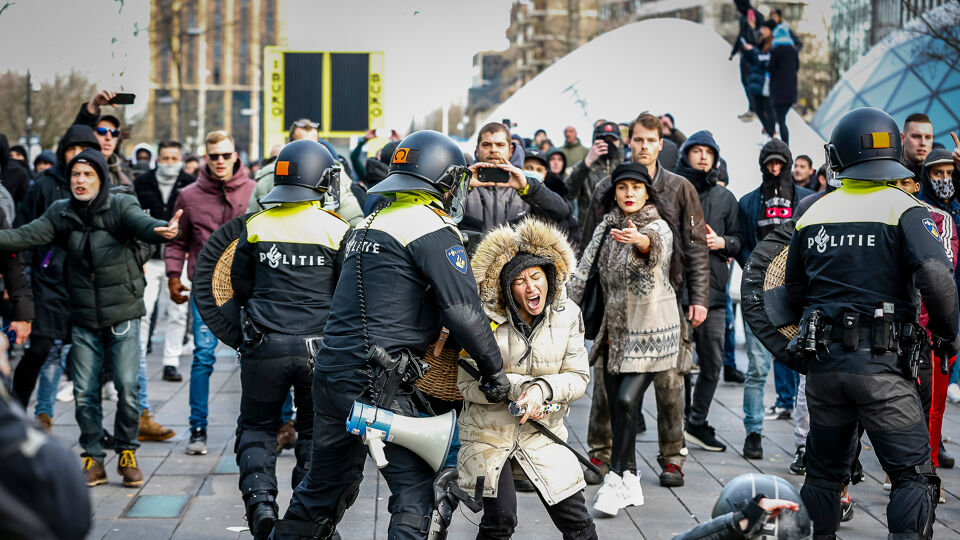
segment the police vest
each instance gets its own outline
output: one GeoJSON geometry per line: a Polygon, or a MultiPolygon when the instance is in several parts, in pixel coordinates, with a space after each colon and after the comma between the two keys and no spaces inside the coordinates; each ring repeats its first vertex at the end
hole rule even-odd
{"type": "Polygon", "coordinates": [[[403,347],[420,356],[438,336],[442,319],[451,323],[451,331],[465,348],[479,352],[483,358],[500,357],[490,334],[479,336],[475,328],[467,334],[461,330],[479,322],[485,328],[487,320],[478,296],[474,277],[455,222],[435,205],[435,198],[419,193],[399,193],[395,202],[361,222],[346,242],[343,266],[317,362],[317,369],[330,371],[363,365],[367,361],[363,337],[363,319],[357,275],[359,262],[369,343],[382,346],[391,354],[403,347]]]}
{"type": "Polygon", "coordinates": [[[320,334],[326,322],[340,269],[339,251],[350,225],[338,216],[323,209],[319,200],[305,203],[287,203],[255,214],[247,220],[237,245],[231,276],[238,297],[245,301],[248,315],[258,326],[288,334],[320,334]],[[249,296],[244,299],[244,290],[249,296]]]}
{"type": "Polygon", "coordinates": [[[924,260],[945,257],[938,231],[927,210],[913,197],[896,188],[872,182],[845,180],[841,188],[823,197],[811,206],[798,221],[787,260],[786,286],[804,292],[806,311],[818,306],[827,319],[835,323],[840,321],[844,312],[852,311],[871,318],[883,302],[894,303],[896,321],[914,321],[918,309],[912,274],[924,260]]]}

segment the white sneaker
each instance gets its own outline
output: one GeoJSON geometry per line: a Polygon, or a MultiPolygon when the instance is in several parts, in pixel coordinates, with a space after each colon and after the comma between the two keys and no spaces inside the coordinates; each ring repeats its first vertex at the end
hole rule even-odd
{"type": "Polygon", "coordinates": [[[960,386],[956,383],[952,383],[948,385],[947,397],[952,403],[956,403],[960,402],[960,386]]]}
{"type": "Polygon", "coordinates": [[[102,399],[114,402],[118,402],[118,393],[116,389],[113,381],[108,381],[102,386],[101,395],[102,399]]]}
{"type": "Polygon", "coordinates": [[[62,402],[72,402],[74,399],[74,383],[71,381],[66,381],[58,392],[56,396],[56,400],[62,402]]]}
{"type": "Polygon", "coordinates": [[[635,475],[635,474],[629,471],[625,471],[623,475],[622,480],[626,494],[626,502],[628,506],[642,506],[644,503],[644,497],[640,481],[639,473],[635,475]]]}
{"type": "Polygon", "coordinates": [[[627,506],[627,495],[623,480],[619,475],[613,472],[608,472],[604,477],[604,481],[597,493],[593,506],[594,511],[598,513],[601,517],[614,517],[618,514],[619,510],[627,506]]]}

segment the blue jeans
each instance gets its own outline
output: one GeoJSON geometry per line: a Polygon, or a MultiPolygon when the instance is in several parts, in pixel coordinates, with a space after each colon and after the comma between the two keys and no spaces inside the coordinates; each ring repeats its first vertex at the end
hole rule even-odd
{"type": "Polygon", "coordinates": [[[194,301],[191,296],[190,302],[193,315],[192,328],[194,339],[194,345],[189,394],[190,413],[189,422],[191,429],[206,428],[207,424],[209,391],[209,381],[216,361],[215,352],[218,342],[216,338],[203,321],[194,301]]]}
{"type": "Polygon", "coordinates": [[[138,396],[139,406],[141,411],[149,411],[149,407],[147,391],[147,372],[146,349],[140,346],[138,377],[139,391],[138,396]]]}
{"type": "Polygon", "coordinates": [[[781,362],[773,361],[774,373],[774,379],[777,396],[775,406],[786,409],[793,410],[796,399],[799,379],[799,374],[789,368],[781,362]]]}
{"type": "Polygon", "coordinates": [[[289,390],[285,399],[282,405],[281,412],[281,424],[284,424],[288,422],[292,419],[294,413],[293,406],[293,395],[289,390]]]}
{"type": "Polygon", "coordinates": [[[71,348],[71,344],[64,344],[62,340],[56,339],[53,344],[44,364],[41,369],[39,377],[35,410],[35,415],[46,414],[52,418],[54,414],[54,406],[59,382],[65,368],[67,357],[71,348]]]}
{"type": "Polygon", "coordinates": [[[771,366],[772,356],[756,338],[748,325],[745,325],[746,346],[748,362],[744,386],[743,408],[744,416],[744,424],[747,434],[754,433],[762,433],[762,429],[764,414],[764,401],[763,397],[765,381],[771,366]]]}
{"type": "Polygon", "coordinates": [[[725,369],[736,369],[736,364],[735,353],[736,347],[735,332],[736,318],[734,306],[732,299],[729,294],[729,280],[727,286],[727,298],[725,310],[725,323],[724,352],[723,365],[725,369]]]}
{"type": "Polygon", "coordinates": [[[132,319],[98,330],[84,328],[76,325],[72,328],[72,353],[74,380],[74,395],[76,403],[76,419],[80,428],[80,444],[83,448],[82,457],[89,457],[102,461],[106,455],[102,445],[102,420],[100,376],[105,352],[109,351],[114,363],[114,381],[119,397],[115,421],[115,448],[118,453],[123,450],[134,450],[139,447],[137,439],[139,429],[138,386],[137,378],[139,350],[139,319],[132,319]]]}

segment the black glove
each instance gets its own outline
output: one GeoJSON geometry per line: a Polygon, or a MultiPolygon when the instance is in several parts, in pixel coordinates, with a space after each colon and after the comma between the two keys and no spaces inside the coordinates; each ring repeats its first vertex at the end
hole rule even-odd
{"type": "Polygon", "coordinates": [[[510,384],[502,368],[491,376],[486,376],[481,380],[480,389],[483,393],[488,401],[494,403],[507,401],[510,384]]]}

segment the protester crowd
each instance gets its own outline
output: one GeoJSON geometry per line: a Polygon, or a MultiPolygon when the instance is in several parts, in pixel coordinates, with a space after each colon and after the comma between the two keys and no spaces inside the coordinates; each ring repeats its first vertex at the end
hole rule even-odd
{"type": "MultiPolygon", "coordinates": [[[[573,126],[565,127],[559,147],[540,129],[527,140],[502,123],[487,123],[478,132],[460,225],[487,314],[505,324],[493,330],[500,343],[522,336],[526,349],[506,348],[502,356],[515,400],[534,409],[549,401],[564,404],[543,423],[565,436],[561,412],[594,381],[587,440],[594,471],[554,461],[548,443],[526,437],[503,406],[487,403],[474,381],[460,380],[464,401],[460,427],[461,484],[470,490],[477,475],[499,479],[486,492],[481,533],[508,538],[516,524],[516,491],[538,491],[560,531],[596,537],[588,507],[598,516],[616,516],[623,507],[643,505],[634,436],[648,428],[640,407],[647,388],[654,388],[660,486],[684,486],[684,460],[690,451],[724,452],[727,447],[707,420],[718,383],[743,384],[744,457],[762,460],[764,422],[794,419],[797,449],[790,472],[804,474],[807,419],[802,377],[773,358],[746,326],[747,371],[738,372],[734,360],[735,310],[728,283],[734,261],[743,267],[760,241],[833,189],[827,165],[791,151],[784,117],[796,98],[797,49],[802,45],[776,12],[765,21],[747,2],[742,3],[741,38],[735,44],[750,105],[769,137],[757,156],[757,170],[752,178],[729,178],[722,150],[709,128],[685,118],[692,134],[684,135],[673,115],[643,113],[622,123],[597,118],[587,145],[573,126]],[[491,429],[497,434],[496,464],[513,463],[495,473],[485,442],[491,429]],[[738,200],[727,188],[733,181],[752,188],[738,200]],[[602,485],[592,501],[583,500],[584,484],[602,485]],[[772,366],[776,395],[764,397],[764,387],[772,366]],[[529,354],[536,360],[533,372],[523,363],[529,354]],[[484,175],[495,168],[503,177],[484,175]]],[[[121,120],[104,109],[114,93],[103,90],[84,104],[54,150],[44,150],[29,163],[26,150],[0,137],[0,249],[6,299],[3,313],[11,343],[26,345],[10,379],[11,394],[25,409],[35,395],[35,424],[51,432],[55,401],[75,401],[84,480],[88,487],[109,482],[103,464],[108,448],[119,453],[118,473],[126,487],[143,485],[136,454],[140,441],[167,441],[176,433],[154,421],[150,408],[146,358],[162,321],[162,384],[183,384],[181,354],[190,351],[188,455],[206,454],[210,382],[218,340],[203,321],[191,291],[200,250],[215,231],[233,218],[274,206],[261,200],[275,186],[277,146],[263,162],[242,164],[230,132],[216,129],[205,136],[203,156],[189,156],[178,140],[136,145],[129,160],[123,153],[121,120]],[[101,399],[118,401],[114,426],[103,426],[101,399]]],[[[933,124],[924,114],[913,114],[903,124],[904,164],[916,177],[900,186],[928,205],[955,265],[960,214],[960,152],[933,144],[933,124]]],[[[367,132],[346,157],[318,137],[318,124],[309,118],[291,123],[288,141],[319,140],[336,160],[340,176],[337,214],[354,227],[391,196],[366,192],[386,178],[400,134],[366,159],[374,132],[367,132]]],[[[950,468],[955,464],[939,441],[945,399],[960,403],[960,367],[950,357],[950,374],[923,376],[934,465],[950,468]]],[[[274,454],[295,445],[294,407],[289,395],[277,424],[274,454]]],[[[853,513],[849,494],[843,499],[845,520],[853,513]]]]}

